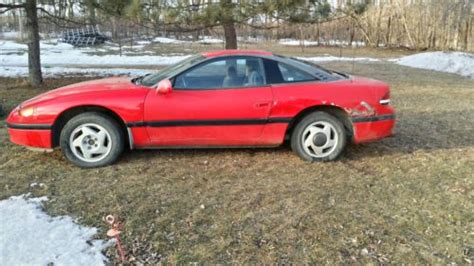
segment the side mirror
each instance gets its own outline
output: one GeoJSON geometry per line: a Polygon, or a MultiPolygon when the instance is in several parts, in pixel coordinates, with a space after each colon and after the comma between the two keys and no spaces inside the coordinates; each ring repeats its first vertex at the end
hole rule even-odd
{"type": "Polygon", "coordinates": [[[164,79],[159,82],[157,86],[156,91],[159,94],[167,94],[171,92],[172,90],[172,85],[170,80],[168,79],[164,79]]]}

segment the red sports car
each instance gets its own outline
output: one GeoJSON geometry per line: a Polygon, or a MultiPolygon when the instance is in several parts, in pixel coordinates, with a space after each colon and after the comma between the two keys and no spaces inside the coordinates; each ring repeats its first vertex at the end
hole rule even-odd
{"type": "Polygon", "coordinates": [[[279,146],[288,138],[293,150],[302,158],[309,161],[327,161],[336,159],[342,152],[348,140],[358,143],[380,139],[391,135],[395,120],[394,110],[390,105],[389,86],[382,82],[328,70],[308,62],[263,51],[225,50],[204,53],[190,57],[179,63],[168,67],[156,73],[134,78],[118,77],[78,83],[47,92],[25,102],[13,110],[6,121],[11,141],[17,144],[42,149],[52,149],[59,146],[70,161],[81,167],[98,167],[114,163],[125,148],[212,147],[262,147],[279,146]]]}

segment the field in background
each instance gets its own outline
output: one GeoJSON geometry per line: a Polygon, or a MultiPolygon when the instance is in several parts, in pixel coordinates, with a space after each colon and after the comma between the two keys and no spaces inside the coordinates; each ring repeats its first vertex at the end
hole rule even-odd
{"type": "MultiPolygon", "coordinates": [[[[77,48],[65,43],[58,43],[58,39],[45,39],[41,41],[41,58],[43,77],[52,78],[75,75],[96,76],[118,75],[123,74],[142,75],[153,70],[182,60],[188,55],[206,51],[220,50],[224,47],[221,43],[203,44],[190,41],[183,42],[173,39],[160,37],[154,41],[166,41],[166,43],[159,43],[148,40],[138,40],[134,43],[127,43],[120,46],[115,43],[108,43],[92,47],[77,48]]],[[[291,41],[291,45],[285,45],[276,42],[250,43],[241,43],[240,48],[245,49],[265,49],[282,55],[299,56],[319,61],[348,61],[387,60],[414,53],[404,49],[373,49],[366,47],[355,48],[355,47],[314,46],[300,47],[297,41],[291,41]]],[[[0,40],[0,77],[23,77],[28,76],[28,68],[27,45],[16,40],[0,40]]]]}
{"type": "MultiPolygon", "coordinates": [[[[343,46],[339,47],[335,46],[290,46],[284,45],[274,42],[260,42],[258,43],[239,43],[239,49],[263,49],[277,54],[297,56],[315,56],[328,55],[344,57],[367,57],[390,58],[404,56],[418,52],[417,51],[400,48],[385,48],[376,49],[368,47],[351,47],[343,46]]],[[[144,50],[148,50],[158,53],[156,54],[179,53],[192,53],[203,52],[211,50],[215,50],[224,49],[223,44],[211,44],[207,45],[188,43],[184,43],[182,44],[163,45],[157,44],[153,44],[146,46],[144,50]]]]}
{"type": "MultiPolygon", "coordinates": [[[[416,51],[399,48],[374,49],[367,47],[351,47],[343,46],[339,47],[333,46],[288,46],[273,42],[261,42],[257,43],[239,43],[239,49],[254,49],[259,50],[263,49],[278,54],[296,56],[306,56],[304,57],[330,55],[340,57],[366,57],[389,58],[399,57],[416,53],[416,51]]],[[[181,44],[169,44],[165,45],[159,44],[150,44],[145,46],[141,51],[150,51],[156,54],[193,54],[201,52],[224,49],[223,44],[210,44],[206,45],[191,43],[185,43],[181,44]]],[[[139,49],[128,46],[126,48],[137,52],[139,49]]],[[[116,53],[118,51],[112,51],[116,53]]]]}
{"type": "MultiPolygon", "coordinates": [[[[392,100],[397,112],[396,136],[379,142],[349,147],[340,160],[329,163],[304,163],[286,147],[275,149],[166,150],[162,151],[135,151],[125,154],[117,164],[105,168],[89,170],[78,169],[67,162],[59,151],[48,154],[34,153],[9,143],[3,117],[0,124],[0,199],[29,192],[36,196],[48,195],[47,211],[54,215],[72,215],[81,223],[103,229],[100,238],[105,238],[106,226],[101,220],[104,215],[113,214],[125,220],[124,244],[132,260],[144,262],[276,263],[372,263],[469,264],[474,261],[474,174],[474,128],[473,81],[456,75],[414,69],[387,63],[366,63],[332,62],[323,66],[387,81],[392,85],[392,100]],[[45,185],[31,187],[34,182],[45,185]]],[[[85,78],[48,79],[41,90],[31,89],[22,79],[0,78],[0,98],[5,109],[9,110],[22,101],[48,89],[79,81],[85,78]]],[[[390,53],[350,48],[342,51],[356,53],[360,56],[378,56],[391,57],[390,53]]],[[[321,52],[337,55],[337,48],[306,48],[307,56],[321,52]]],[[[113,248],[106,253],[114,261],[119,261],[113,248]]],[[[277,52],[281,48],[264,47],[277,52]]]]}

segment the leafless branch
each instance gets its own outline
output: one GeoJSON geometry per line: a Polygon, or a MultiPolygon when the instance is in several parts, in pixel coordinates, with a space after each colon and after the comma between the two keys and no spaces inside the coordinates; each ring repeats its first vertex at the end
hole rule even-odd
{"type": "Polygon", "coordinates": [[[88,25],[88,23],[85,23],[72,20],[69,19],[64,17],[57,16],[53,14],[52,14],[43,8],[41,7],[37,7],[38,10],[46,14],[49,19],[47,19],[51,21],[55,24],[59,26],[62,26],[57,23],[54,23],[54,19],[55,20],[63,21],[78,25],[88,25]]]}
{"type": "Polygon", "coordinates": [[[4,4],[0,3],[0,9],[4,9],[2,10],[0,10],[0,14],[2,14],[12,10],[20,8],[24,8],[26,6],[23,4],[4,4]]]}

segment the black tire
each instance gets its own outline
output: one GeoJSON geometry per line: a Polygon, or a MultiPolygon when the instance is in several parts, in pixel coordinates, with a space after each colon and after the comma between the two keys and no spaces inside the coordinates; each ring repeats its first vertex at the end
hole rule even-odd
{"type": "Polygon", "coordinates": [[[291,138],[291,147],[294,152],[300,157],[305,160],[310,161],[331,161],[337,159],[340,154],[342,153],[346,145],[347,139],[347,135],[345,131],[342,123],[335,117],[325,112],[317,111],[305,116],[295,127],[292,133],[291,138]],[[335,148],[329,148],[327,155],[322,154],[321,157],[316,157],[306,151],[304,147],[303,135],[306,129],[312,125],[316,124],[321,122],[330,124],[334,130],[331,131],[331,135],[334,138],[338,138],[335,145],[332,146],[335,148]]]}
{"type": "Polygon", "coordinates": [[[117,122],[106,115],[96,112],[87,112],[78,115],[70,119],[63,128],[60,135],[60,146],[66,158],[74,164],[82,168],[87,168],[102,167],[114,163],[124,150],[124,134],[117,122]],[[110,137],[110,150],[106,153],[105,157],[100,159],[99,161],[91,162],[86,161],[75,155],[70,146],[70,141],[71,135],[79,126],[87,124],[96,124],[106,130],[110,137]]]}

